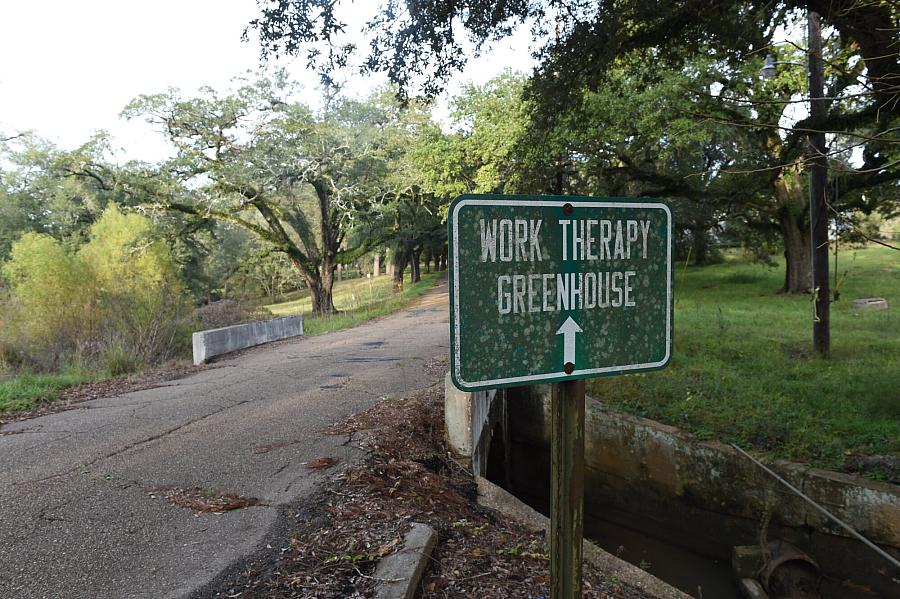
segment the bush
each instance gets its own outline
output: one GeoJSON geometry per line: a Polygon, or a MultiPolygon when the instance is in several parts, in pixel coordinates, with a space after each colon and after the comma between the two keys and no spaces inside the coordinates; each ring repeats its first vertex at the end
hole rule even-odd
{"type": "Polygon", "coordinates": [[[142,216],[122,213],[111,205],[91,228],[89,241],[75,253],[67,252],[59,242],[46,235],[27,233],[13,245],[10,258],[1,271],[11,287],[0,326],[0,346],[8,362],[41,371],[60,369],[67,364],[112,368],[117,371],[166,360],[187,347],[186,335],[188,306],[167,247],[152,237],[152,223],[142,216]]]}
{"type": "Polygon", "coordinates": [[[91,293],[90,274],[82,262],[65,251],[59,242],[46,235],[26,233],[12,247],[10,259],[3,268],[3,274],[9,282],[11,290],[6,305],[2,334],[7,361],[20,367],[29,361],[42,370],[59,366],[61,356],[72,353],[80,333],[94,318],[90,297],[91,293]]]}
{"type": "Polygon", "coordinates": [[[127,350],[120,346],[107,349],[104,353],[102,357],[103,372],[113,377],[134,372],[140,369],[142,363],[139,357],[133,352],[127,350]]]}
{"type": "Polygon", "coordinates": [[[252,314],[247,310],[243,308],[239,302],[233,299],[225,299],[220,301],[212,302],[197,309],[196,315],[201,327],[205,330],[219,328],[247,322],[252,319],[252,314]]]}

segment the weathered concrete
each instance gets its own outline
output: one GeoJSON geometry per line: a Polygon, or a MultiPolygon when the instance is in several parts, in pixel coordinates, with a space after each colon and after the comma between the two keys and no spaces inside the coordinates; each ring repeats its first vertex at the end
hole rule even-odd
{"type": "Polygon", "coordinates": [[[398,552],[385,557],[380,560],[376,568],[375,577],[378,581],[375,599],[413,599],[422,576],[425,570],[437,540],[437,534],[429,525],[421,523],[413,523],[411,529],[405,537],[403,546],[398,552]]]}
{"type": "Polygon", "coordinates": [[[859,310],[887,310],[889,307],[887,300],[880,297],[870,297],[868,298],[860,298],[852,301],[852,308],[859,310]]]}
{"type": "MultiPolygon", "coordinates": [[[[487,473],[489,452],[496,433],[505,434],[506,428],[506,404],[502,399],[504,392],[493,390],[470,392],[460,390],[453,384],[449,372],[445,378],[445,421],[448,443],[451,449],[457,456],[470,463],[474,473],[482,476],[487,473]]],[[[501,444],[504,449],[504,453],[508,453],[508,445],[504,439],[501,444]]]]}
{"type": "MultiPolygon", "coordinates": [[[[595,568],[608,578],[615,578],[630,586],[641,590],[649,596],[660,599],[690,599],[690,596],[671,586],[647,572],[605,551],[590,541],[584,540],[584,558],[586,563],[595,568]]],[[[550,520],[505,490],[482,477],[477,476],[478,503],[511,517],[534,531],[543,531],[549,539],[550,520]]]]}
{"type": "Polygon", "coordinates": [[[764,566],[765,560],[761,548],[758,544],[754,545],[734,546],[732,554],[732,568],[735,574],[738,579],[758,577],[764,566]]]}
{"type": "Polygon", "coordinates": [[[303,322],[301,316],[292,316],[195,332],[192,336],[194,365],[198,365],[206,362],[213,357],[274,341],[303,335],[303,322]]]}
{"type": "Polygon", "coordinates": [[[742,594],[746,599],[769,599],[768,595],[765,591],[762,586],[756,579],[745,578],[740,580],[739,586],[742,594]]]}
{"type": "MultiPolygon", "coordinates": [[[[629,514],[650,533],[664,534],[697,552],[727,560],[733,546],[757,544],[760,522],[768,522],[770,538],[784,538],[815,557],[824,571],[842,579],[863,580],[885,590],[896,585],[884,561],[811,506],[729,446],[716,442],[703,442],[677,428],[611,410],[589,398],[586,412],[586,511],[593,505],[629,514]]],[[[900,556],[900,487],[847,474],[811,469],[795,463],[776,461],[767,465],[845,522],[896,556],[900,556]]],[[[537,387],[510,393],[509,410],[514,457],[518,458],[532,448],[514,476],[515,480],[550,468],[535,462],[546,453],[550,436],[549,388],[537,387]]]]}
{"type": "Polygon", "coordinates": [[[441,382],[429,365],[447,355],[449,335],[446,285],[425,296],[410,310],[340,332],[314,337],[301,337],[218,360],[217,366],[152,389],[81,403],[67,411],[1,426],[0,441],[0,596],[5,599],[181,599],[207,584],[222,570],[256,549],[284,510],[315,495],[318,485],[342,466],[365,457],[346,437],[323,434],[323,429],[375,404],[383,397],[405,397],[441,382]],[[175,507],[147,490],[164,486],[197,487],[261,499],[261,505],[216,515],[175,507]],[[321,471],[307,469],[303,463],[322,457],[339,459],[339,468],[321,471]]]}

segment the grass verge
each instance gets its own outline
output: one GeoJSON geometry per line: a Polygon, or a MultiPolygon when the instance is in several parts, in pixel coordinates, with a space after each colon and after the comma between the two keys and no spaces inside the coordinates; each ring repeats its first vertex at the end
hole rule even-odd
{"type": "Polygon", "coordinates": [[[430,290],[443,273],[424,274],[418,283],[413,284],[407,280],[404,291],[400,293],[393,293],[390,277],[385,275],[375,278],[357,279],[335,283],[333,295],[335,306],[340,312],[330,317],[316,317],[311,315],[311,300],[308,295],[290,301],[263,306],[276,316],[286,316],[299,314],[304,316],[304,334],[310,336],[324,334],[352,327],[372,319],[392,313],[407,307],[411,302],[430,290]]]}
{"type": "Polygon", "coordinates": [[[716,438],[765,452],[772,456],[802,461],[819,467],[839,468],[848,454],[900,455],[900,254],[894,250],[874,248],[841,251],[838,271],[841,299],[831,305],[832,358],[822,359],[811,355],[813,313],[809,295],[789,296],[776,294],[783,280],[783,268],[743,262],[733,256],[723,264],[702,268],[676,269],[675,320],[675,352],[667,370],[589,381],[589,393],[613,407],[683,428],[702,438],[716,438]],[[885,311],[853,311],[851,299],[869,296],[886,297],[891,308],[885,311]]]}
{"type": "Polygon", "coordinates": [[[38,374],[31,374],[27,373],[19,374],[9,380],[0,382],[0,413],[29,410],[41,403],[57,401],[61,391],[70,386],[97,380],[101,375],[80,369],[69,369],[60,373],[38,374]]]}

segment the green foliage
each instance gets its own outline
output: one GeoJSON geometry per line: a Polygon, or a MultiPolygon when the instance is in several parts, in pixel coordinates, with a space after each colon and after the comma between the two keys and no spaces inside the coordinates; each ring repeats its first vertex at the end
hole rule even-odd
{"type": "Polygon", "coordinates": [[[283,295],[287,291],[299,288],[303,285],[303,280],[285,255],[278,253],[273,253],[263,248],[257,243],[248,243],[244,250],[240,265],[231,280],[240,287],[243,293],[261,294],[273,300],[279,295],[283,295]]]}
{"type": "Polygon", "coordinates": [[[143,365],[139,357],[132,352],[121,346],[117,345],[106,349],[101,356],[101,363],[102,371],[110,377],[114,377],[135,372],[140,369],[143,365]]]}
{"type": "Polygon", "coordinates": [[[78,256],[91,271],[97,290],[102,294],[114,294],[137,295],[160,287],[173,277],[173,265],[168,247],[161,241],[153,238],[153,225],[147,218],[134,213],[124,213],[114,206],[110,206],[90,229],[90,239],[78,252],[78,256]]]}
{"type": "Polygon", "coordinates": [[[363,102],[333,97],[322,112],[315,112],[300,101],[297,88],[280,75],[272,79],[238,80],[238,88],[225,96],[204,88],[196,97],[186,98],[176,90],[137,98],[123,111],[127,118],[142,117],[161,130],[178,152],[175,158],[162,164],[153,177],[179,183],[175,193],[161,193],[153,188],[144,189],[147,205],[183,214],[193,226],[212,221],[239,226],[257,240],[265,252],[282,254],[304,279],[313,294],[317,313],[331,313],[334,309],[330,295],[335,266],[352,262],[388,238],[387,221],[380,217],[386,200],[408,183],[395,173],[405,171],[401,159],[423,113],[402,110],[382,92],[363,102]]]}
{"type": "Polygon", "coordinates": [[[39,374],[23,373],[7,381],[0,380],[0,413],[27,410],[32,408],[41,403],[51,402],[57,400],[62,389],[78,384],[88,382],[95,379],[97,375],[82,369],[69,368],[62,372],[49,374],[39,374]]]}
{"type": "MultiPolygon", "coordinates": [[[[374,37],[362,70],[385,72],[406,98],[418,87],[430,95],[442,90],[444,81],[472,55],[464,39],[476,48],[510,35],[518,25],[529,23],[539,63],[525,88],[530,111],[525,142],[509,161],[506,143],[522,133],[517,106],[496,89],[483,96],[469,89],[455,108],[479,118],[468,118],[464,132],[445,135],[435,129],[423,138],[423,180],[441,195],[470,191],[550,191],[556,171],[573,161],[580,192],[645,195],[676,198],[680,223],[688,223],[680,236],[696,250],[704,249],[720,223],[738,222],[732,235],[750,233],[740,241],[746,245],[768,240],[761,228],[780,230],[787,253],[785,291],[800,292],[808,289],[808,257],[797,240],[807,235],[806,192],[792,177],[805,172],[807,133],[816,130],[837,133],[828,150],[833,176],[842,192],[830,201],[836,212],[895,212],[900,166],[897,132],[900,116],[894,81],[900,68],[895,29],[871,24],[896,22],[898,11],[890,1],[824,4],[807,0],[767,2],[732,0],[715,3],[715,11],[699,0],[661,3],[644,0],[498,3],[485,0],[425,4],[402,0],[371,4],[369,26],[374,37]],[[802,30],[811,11],[820,14],[828,38],[824,55],[829,114],[821,120],[801,116],[791,109],[806,102],[805,43],[779,43],[778,36],[802,30]],[[766,81],[759,73],[768,52],[778,64],[775,77],[766,81]],[[509,164],[522,180],[509,175],[509,164]]],[[[355,45],[339,43],[344,30],[332,1],[270,2],[251,24],[259,33],[264,53],[306,54],[311,64],[320,66],[326,79],[331,69],[345,64],[355,45]]],[[[709,262],[706,251],[694,251],[699,263],[709,262]]]]}
{"type": "Polygon", "coordinates": [[[49,364],[57,364],[63,351],[74,351],[74,347],[60,347],[60,341],[77,338],[85,323],[91,320],[91,304],[92,284],[90,272],[82,262],[66,251],[59,242],[45,234],[27,233],[11,248],[10,260],[2,267],[2,273],[10,286],[11,296],[0,336],[8,358],[15,362],[27,362],[31,354],[41,348],[48,354],[49,364]]]}
{"type": "Polygon", "coordinates": [[[26,366],[42,369],[58,368],[70,363],[92,365],[105,363],[117,371],[168,358],[184,343],[180,329],[186,309],[183,292],[166,244],[153,238],[153,227],[147,218],[134,214],[124,214],[114,205],[110,205],[89,231],[89,241],[76,252],[68,252],[61,243],[45,234],[27,233],[12,246],[10,260],[3,266],[2,273],[11,287],[5,320],[0,323],[0,341],[7,360],[26,366]]]}
{"type": "Polygon", "coordinates": [[[61,150],[49,142],[31,134],[27,134],[0,148],[0,156],[9,169],[5,172],[0,171],[0,261],[6,260],[11,244],[26,232],[41,232],[72,245],[78,245],[86,240],[90,226],[97,220],[110,202],[126,204],[129,196],[118,172],[104,162],[111,150],[106,134],[99,133],[75,150],[61,150]]]}
{"type": "Polygon", "coordinates": [[[40,228],[38,222],[31,216],[39,213],[39,206],[37,201],[32,197],[12,192],[0,186],[0,262],[5,261],[8,257],[13,242],[27,232],[37,232],[40,228]]]}
{"type": "Polygon", "coordinates": [[[875,247],[844,253],[841,261],[849,272],[842,286],[842,300],[831,305],[833,354],[829,360],[813,357],[808,335],[813,323],[809,298],[772,294],[781,276],[777,269],[732,258],[725,264],[676,272],[675,350],[671,364],[663,371],[590,381],[590,393],[610,406],[684,428],[705,438],[714,437],[773,455],[839,469],[847,452],[869,455],[890,455],[900,452],[900,415],[898,397],[900,386],[900,321],[895,310],[900,303],[900,268],[896,251],[875,247]],[[849,306],[853,297],[884,296],[892,307],[886,311],[855,311],[849,306]]]}
{"type": "Polygon", "coordinates": [[[480,86],[470,85],[451,100],[451,133],[444,133],[436,126],[424,129],[411,150],[411,157],[417,167],[417,174],[423,188],[434,192],[437,196],[450,197],[463,193],[514,193],[522,191],[522,170],[516,166],[520,156],[515,151],[529,124],[528,105],[522,97],[525,80],[523,76],[507,72],[480,86]]]}
{"type": "MultiPolygon", "coordinates": [[[[704,55],[730,65],[741,65],[760,58],[760,50],[772,48],[776,32],[788,29],[798,13],[819,12],[826,28],[834,28],[833,44],[842,47],[837,59],[855,58],[849,70],[841,68],[842,86],[854,84],[859,76],[868,77],[867,86],[876,93],[859,103],[864,111],[878,105],[884,131],[899,114],[893,81],[900,67],[900,55],[896,50],[896,29],[889,27],[872,27],[876,23],[896,23],[898,13],[895,3],[884,1],[829,4],[811,0],[760,1],[756,0],[723,0],[712,7],[704,0],[661,3],[647,0],[600,2],[586,0],[511,2],[499,3],[488,0],[469,0],[451,3],[421,3],[410,0],[370,3],[366,20],[373,37],[362,65],[364,72],[384,72],[406,98],[418,87],[430,96],[441,92],[448,77],[463,67],[472,53],[513,33],[517,25],[528,23],[540,63],[535,70],[535,88],[548,114],[554,114],[563,103],[578,102],[582,89],[598,89],[613,61],[635,50],[653,49],[652,65],[656,70],[680,69],[686,61],[704,55]]],[[[333,69],[345,66],[356,45],[344,42],[345,24],[339,20],[341,0],[305,0],[301,2],[262,2],[260,17],[250,23],[259,35],[264,54],[304,54],[311,66],[319,67],[326,81],[333,69]]],[[[848,124],[838,110],[830,116],[838,126],[848,124]]]]}

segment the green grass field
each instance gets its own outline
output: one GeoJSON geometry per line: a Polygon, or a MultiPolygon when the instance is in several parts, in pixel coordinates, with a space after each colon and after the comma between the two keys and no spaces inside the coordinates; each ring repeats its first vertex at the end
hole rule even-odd
{"type": "Polygon", "coordinates": [[[307,292],[288,301],[262,306],[276,316],[284,316],[298,314],[304,315],[304,335],[313,336],[355,326],[371,319],[395,312],[407,306],[413,300],[428,291],[441,275],[437,273],[423,274],[420,282],[412,285],[407,274],[404,292],[397,294],[393,293],[391,278],[385,275],[374,278],[361,278],[335,283],[333,294],[334,305],[341,313],[330,317],[311,317],[311,299],[307,292]]]}
{"type": "Polygon", "coordinates": [[[811,357],[813,311],[809,296],[776,295],[783,280],[783,268],[747,263],[733,256],[723,264],[701,268],[675,268],[675,345],[672,363],[663,371],[591,380],[588,393],[613,407],[684,428],[702,438],[714,438],[823,467],[839,467],[846,453],[881,455],[900,454],[900,253],[883,247],[844,251],[839,255],[840,301],[832,303],[832,358],[811,357]],[[851,299],[869,296],[885,297],[891,307],[888,311],[858,311],[851,309],[851,299]]]}

